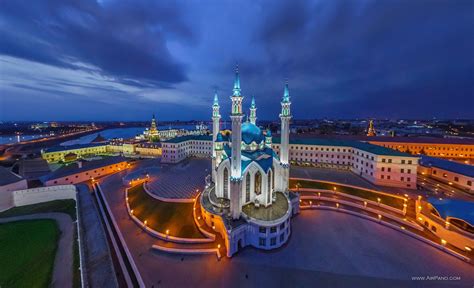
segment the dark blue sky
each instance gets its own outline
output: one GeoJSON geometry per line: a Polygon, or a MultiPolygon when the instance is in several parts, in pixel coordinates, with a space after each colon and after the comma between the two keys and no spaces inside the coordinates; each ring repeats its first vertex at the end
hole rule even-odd
{"type": "Polygon", "coordinates": [[[474,0],[420,0],[260,1],[222,1],[64,0],[0,0],[0,120],[146,120],[155,111],[159,120],[190,119],[209,119],[214,87],[218,89],[225,117],[229,109],[233,77],[233,67],[238,61],[241,73],[241,83],[247,109],[252,95],[256,97],[259,119],[277,119],[285,78],[289,78],[294,118],[353,118],[357,117],[432,118],[474,118],[474,0]]]}

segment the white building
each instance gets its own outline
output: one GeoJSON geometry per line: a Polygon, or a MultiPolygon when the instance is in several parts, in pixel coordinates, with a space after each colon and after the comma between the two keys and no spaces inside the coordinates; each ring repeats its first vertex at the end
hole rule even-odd
{"type": "Polygon", "coordinates": [[[213,126],[212,147],[208,146],[209,139],[192,139],[176,140],[172,143],[165,143],[162,149],[171,155],[168,159],[177,160],[199,154],[212,155],[212,182],[207,187],[200,198],[202,215],[207,225],[219,232],[226,242],[229,257],[243,247],[250,245],[262,249],[274,249],[286,243],[291,232],[290,227],[290,218],[293,214],[298,212],[299,203],[297,194],[289,193],[289,178],[288,147],[289,122],[291,118],[289,93],[287,84],[281,103],[282,109],[280,116],[282,123],[281,135],[286,135],[281,146],[280,158],[272,149],[272,142],[270,133],[264,134],[256,124],[256,108],[254,99],[251,104],[249,121],[242,123],[244,115],[242,109],[243,97],[241,93],[239,76],[236,70],[232,101],[231,117],[232,123],[232,133],[229,137],[225,137],[221,134],[219,125],[220,117],[217,95],[215,95],[213,109],[213,126]]]}

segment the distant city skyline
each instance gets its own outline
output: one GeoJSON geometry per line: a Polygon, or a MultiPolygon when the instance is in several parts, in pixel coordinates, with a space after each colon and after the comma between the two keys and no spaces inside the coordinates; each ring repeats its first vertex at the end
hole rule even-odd
{"type": "Polygon", "coordinates": [[[288,78],[294,119],[341,119],[368,118],[445,119],[474,118],[474,18],[472,1],[258,1],[244,2],[226,1],[203,3],[195,1],[75,1],[44,0],[31,2],[3,1],[0,15],[0,121],[148,121],[155,112],[158,121],[183,120],[210,120],[214,88],[218,91],[223,116],[230,110],[234,65],[239,63],[244,109],[247,115],[251,97],[255,95],[258,118],[262,120],[277,120],[285,79],[288,78]]]}

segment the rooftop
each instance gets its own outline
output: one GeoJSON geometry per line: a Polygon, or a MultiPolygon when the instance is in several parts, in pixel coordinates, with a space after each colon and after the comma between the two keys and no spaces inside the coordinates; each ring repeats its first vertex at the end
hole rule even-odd
{"type": "Polygon", "coordinates": [[[288,201],[285,195],[280,192],[275,192],[276,200],[273,204],[267,207],[259,206],[261,207],[256,207],[254,203],[250,203],[242,207],[242,211],[248,216],[257,220],[270,221],[279,219],[284,216],[287,212],[289,208],[288,201]]]}
{"type": "Polygon", "coordinates": [[[105,143],[88,143],[86,144],[77,144],[65,146],[56,146],[49,148],[45,149],[46,154],[47,153],[64,151],[80,149],[96,147],[103,146],[107,144],[105,143]]]}
{"type": "Polygon", "coordinates": [[[0,186],[2,186],[17,182],[18,182],[24,179],[23,178],[13,173],[10,169],[0,166],[0,186]]]}
{"type": "Polygon", "coordinates": [[[420,161],[420,165],[429,167],[433,167],[441,169],[460,174],[470,177],[474,177],[474,166],[469,165],[447,160],[425,156],[422,156],[420,161]]]}
{"type": "Polygon", "coordinates": [[[212,136],[210,135],[186,135],[188,136],[184,136],[172,138],[162,142],[167,143],[177,143],[184,142],[189,140],[204,141],[210,141],[212,140],[212,136]]]}
{"type": "Polygon", "coordinates": [[[73,163],[69,165],[65,165],[51,173],[39,178],[43,182],[71,175],[90,170],[123,162],[128,160],[126,158],[119,156],[115,157],[107,157],[99,160],[89,161],[82,161],[82,167],[78,167],[78,163],[73,163]]]}
{"type": "MultiPolygon", "coordinates": [[[[364,142],[357,141],[351,140],[347,140],[327,138],[305,138],[307,137],[297,138],[290,136],[290,144],[310,145],[329,146],[351,147],[359,149],[373,154],[380,155],[392,156],[409,157],[418,158],[417,156],[380,146],[364,142]]],[[[280,138],[273,138],[273,143],[280,143],[280,138]]]]}
{"type": "Polygon", "coordinates": [[[438,212],[442,218],[446,220],[449,217],[461,219],[471,224],[474,225],[474,202],[470,202],[461,200],[453,199],[442,199],[430,197],[427,200],[438,212]]]}

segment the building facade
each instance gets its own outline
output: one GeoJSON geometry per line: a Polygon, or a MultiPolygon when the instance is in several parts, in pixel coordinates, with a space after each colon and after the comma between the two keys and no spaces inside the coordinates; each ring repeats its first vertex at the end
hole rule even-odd
{"type": "Polygon", "coordinates": [[[451,185],[474,195],[474,166],[459,163],[443,159],[436,158],[424,156],[422,156],[418,170],[419,173],[427,177],[430,177],[446,184],[451,185]]]}
{"type": "MultiPolygon", "coordinates": [[[[186,139],[185,141],[178,140],[174,143],[169,143],[176,150],[170,150],[170,156],[176,156],[180,159],[196,152],[205,151],[205,155],[212,155],[212,182],[207,185],[200,198],[202,216],[207,225],[218,231],[225,240],[229,257],[243,247],[250,245],[260,249],[270,250],[280,247],[287,241],[291,231],[290,219],[293,214],[298,212],[299,205],[298,196],[289,192],[289,164],[284,149],[280,150],[283,157],[279,157],[272,149],[271,132],[264,133],[256,124],[256,107],[254,98],[252,101],[249,120],[242,123],[244,116],[242,106],[244,98],[241,93],[239,74],[236,70],[232,97],[231,117],[232,123],[232,134],[228,137],[224,137],[219,128],[220,115],[217,94],[214,99],[213,110],[213,134],[211,139],[199,140],[186,139]],[[209,147],[207,142],[211,142],[213,147],[209,147]]],[[[282,123],[281,134],[289,137],[289,122],[291,118],[288,85],[286,85],[284,95],[281,102],[282,112],[280,116],[282,123]]]]}

